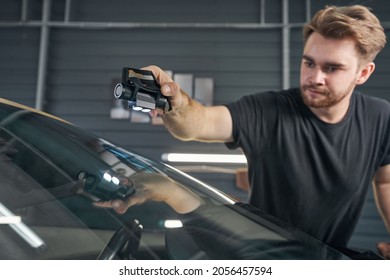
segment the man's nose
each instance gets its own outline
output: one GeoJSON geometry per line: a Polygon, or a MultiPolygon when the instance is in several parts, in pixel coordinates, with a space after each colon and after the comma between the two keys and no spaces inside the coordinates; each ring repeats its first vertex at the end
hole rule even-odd
{"type": "Polygon", "coordinates": [[[325,84],[325,79],[326,75],[325,74],[319,67],[314,67],[311,73],[310,80],[310,82],[317,85],[321,85],[325,84]]]}

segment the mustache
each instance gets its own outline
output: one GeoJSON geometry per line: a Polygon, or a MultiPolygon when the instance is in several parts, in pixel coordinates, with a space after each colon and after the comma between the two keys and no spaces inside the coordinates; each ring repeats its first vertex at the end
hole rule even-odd
{"type": "Polygon", "coordinates": [[[317,92],[321,94],[328,95],[329,95],[330,91],[326,89],[322,88],[313,84],[307,84],[302,86],[302,91],[308,90],[312,90],[317,92]]]}

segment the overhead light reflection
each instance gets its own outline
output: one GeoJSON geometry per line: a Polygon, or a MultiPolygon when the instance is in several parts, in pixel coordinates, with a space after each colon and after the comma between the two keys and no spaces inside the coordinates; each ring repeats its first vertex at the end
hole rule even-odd
{"type": "Polygon", "coordinates": [[[167,228],[179,228],[183,227],[183,225],[181,221],[179,220],[165,220],[164,223],[164,227],[167,228]]]}
{"type": "MultiPolygon", "coordinates": [[[[45,248],[45,244],[43,240],[21,221],[17,222],[19,223],[9,223],[8,225],[22,238],[31,246],[34,248],[41,249],[45,248]]],[[[0,204],[0,217],[5,219],[6,218],[10,218],[17,217],[6,207],[1,203],[0,204]]]]}
{"type": "Polygon", "coordinates": [[[244,155],[217,154],[203,154],[183,153],[164,153],[161,157],[163,161],[174,162],[181,162],[204,163],[227,163],[246,164],[247,161],[244,155]]]}
{"type": "Polygon", "coordinates": [[[17,224],[21,222],[21,217],[19,216],[0,216],[0,224],[17,224]]]}
{"type": "Polygon", "coordinates": [[[112,183],[114,183],[115,185],[119,185],[120,181],[117,177],[112,177],[112,181],[111,179],[112,183]]]}
{"type": "Polygon", "coordinates": [[[120,181],[117,177],[111,175],[107,172],[106,171],[103,175],[104,180],[108,181],[106,182],[111,182],[116,185],[119,185],[120,181]]]}
{"type": "Polygon", "coordinates": [[[131,108],[135,111],[141,111],[143,108],[144,107],[134,106],[131,108]]]}
{"type": "Polygon", "coordinates": [[[111,181],[112,177],[110,174],[106,173],[104,173],[103,176],[104,179],[109,182],[111,181]]]}

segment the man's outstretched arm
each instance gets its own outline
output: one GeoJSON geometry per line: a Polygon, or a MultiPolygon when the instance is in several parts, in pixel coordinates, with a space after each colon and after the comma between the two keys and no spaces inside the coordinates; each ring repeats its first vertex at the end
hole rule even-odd
{"type": "MultiPolygon", "coordinates": [[[[390,164],[380,167],[376,173],[374,181],[374,191],[377,204],[380,213],[387,228],[390,234],[390,164]]],[[[390,243],[382,242],[378,244],[378,248],[381,253],[385,258],[390,259],[390,243]]]]}
{"type": "Polygon", "coordinates": [[[164,114],[157,109],[151,112],[151,116],[154,117],[161,114],[165,125],[169,132],[177,138],[186,141],[194,140],[212,142],[229,142],[233,140],[232,135],[232,120],[229,110],[224,106],[209,106],[207,107],[192,99],[181,89],[179,85],[172,80],[163,70],[156,66],[149,66],[142,69],[152,71],[161,86],[161,92],[170,99],[172,110],[164,114]]]}

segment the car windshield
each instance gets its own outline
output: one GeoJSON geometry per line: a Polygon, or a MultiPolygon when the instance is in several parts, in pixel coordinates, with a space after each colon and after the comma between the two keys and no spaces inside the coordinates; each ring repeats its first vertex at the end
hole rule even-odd
{"type": "Polygon", "coordinates": [[[22,108],[0,103],[0,259],[110,259],[114,258],[129,259],[342,259],[346,257],[324,244],[243,203],[238,203],[223,193],[163,163],[153,161],[129,151],[66,122],[22,108]],[[140,201],[121,215],[109,208],[97,206],[95,202],[116,199],[127,199],[142,194],[153,193],[160,190],[164,198],[140,201]],[[200,206],[189,212],[178,211],[165,201],[169,200],[187,206],[191,203],[177,193],[185,193],[200,201],[200,206]],[[143,188],[136,182],[142,177],[143,188]],[[170,191],[170,186],[174,186],[179,191],[170,191]]]}

